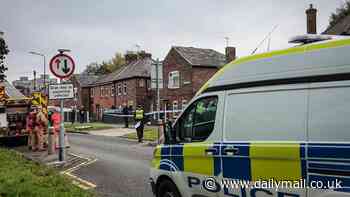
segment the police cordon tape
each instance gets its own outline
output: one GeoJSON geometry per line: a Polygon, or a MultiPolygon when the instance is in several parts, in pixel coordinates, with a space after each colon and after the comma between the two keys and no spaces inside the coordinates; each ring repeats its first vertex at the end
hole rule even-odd
{"type": "MultiPolygon", "coordinates": [[[[105,114],[116,117],[134,117],[134,115],[130,115],[118,114],[119,110],[107,110],[103,113],[105,114]]],[[[159,111],[160,114],[168,113],[166,114],[175,113],[180,113],[183,111],[181,110],[167,110],[166,112],[164,111],[159,111]]],[[[146,116],[153,115],[155,115],[159,113],[156,111],[154,111],[152,112],[145,113],[146,116]]]]}
{"type": "Polygon", "coordinates": [[[277,191],[280,189],[302,189],[306,188],[317,189],[342,189],[342,181],[337,179],[330,181],[322,182],[324,181],[310,181],[310,184],[307,184],[307,179],[293,180],[276,180],[272,179],[266,180],[260,180],[254,181],[240,180],[224,178],[223,180],[218,182],[213,177],[209,177],[204,180],[203,186],[208,190],[213,191],[219,190],[222,188],[241,189],[239,188],[267,189],[274,189],[277,191]]]}

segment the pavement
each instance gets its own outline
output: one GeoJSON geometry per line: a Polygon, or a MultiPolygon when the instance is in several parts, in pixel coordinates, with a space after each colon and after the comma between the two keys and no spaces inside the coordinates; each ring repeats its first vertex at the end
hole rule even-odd
{"type": "Polygon", "coordinates": [[[75,134],[71,133],[69,137],[72,152],[83,157],[96,158],[96,161],[78,169],[71,173],[75,176],[96,185],[95,189],[99,196],[108,197],[152,197],[151,188],[148,181],[149,177],[150,162],[151,162],[153,151],[153,147],[148,146],[146,142],[142,144],[117,137],[94,135],[75,134]]]}

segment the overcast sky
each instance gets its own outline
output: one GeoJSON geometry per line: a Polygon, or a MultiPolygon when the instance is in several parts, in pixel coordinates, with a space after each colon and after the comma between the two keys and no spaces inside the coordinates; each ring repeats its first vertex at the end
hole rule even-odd
{"type": "MultiPolygon", "coordinates": [[[[7,74],[10,81],[14,80],[21,76],[27,76],[32,77],[32,72],[35,68],[38,73],[43,72],[43,60],[38,56],[28,54],[29,50],[45,53],[49,60],[59,48],[67,48],[72,50],[71,54],[75,59],[77,66],[76,73],[82,71],[87,64],[110,59],[116,51],[123,53],[128,50],[136,50],[135,44],[140,45],[142,49],[152,53],[154,58],[163,59],[173,45],[211,48],[223,53],[226,45],[224,37],[230,37],[229,45],[237,47],[237,56],[247,56],[271,30],[274,26],[278,25],[271,38],[271,49],[278,49],[290,46],[286,41],[292,36],[306,33],[306,21],[305,10],[312,2],[318,10],[318,32],[324,31],[328,24],[330,13],[343,4],[345,0],[220,0],[82,0],[2,0],[0,6],[0,31],[5,32],[5,37],[11,51],[7,59],[9,70],[7,74]]],[[[267,50],[267,42],[260,48],[259,53],[267,50]]]]}

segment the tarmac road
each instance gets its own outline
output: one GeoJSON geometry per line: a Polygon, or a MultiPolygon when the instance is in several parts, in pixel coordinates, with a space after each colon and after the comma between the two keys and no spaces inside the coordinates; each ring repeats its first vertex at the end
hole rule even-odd
{"type": "Polygon", "coordinates": [[[81,168],[73,172],[73,174],[97,185],[96,190],[99,196],[114,197],[151,197],[152,195],[151,188],[148,181],[150,164],[152,158],[153,148],[144,144],[140,144],[116,137],[99,136],[79,134],[69,134],[69,141],[71,145],[70,152],[85,156],[97,158],[96,162],[81,168]]]}

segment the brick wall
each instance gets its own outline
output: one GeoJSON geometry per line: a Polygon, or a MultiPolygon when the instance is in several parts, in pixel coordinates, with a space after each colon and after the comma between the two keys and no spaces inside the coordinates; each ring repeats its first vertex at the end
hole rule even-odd
{"type": "Polygon", "coordinates": [[[90,109],[91,102],[90,95],[90,88],[86,88],[84,87],[80,89],[82,91],[79,91],[81,96],[81,97],[79,105],[80,104],[79,106],[83,106],[86,110],[90,111],[93,109],[90,109]]]}
{"type": "Polygon", "coordinates": [[[193,67],[192,72],[192,80],[193,87],[192,85],[193,95],[195,95],[200,88],[218,71],[218,68],[200,67],[193,67]]]}
{"type": "Polygon", "coordinates": [[[101,110],[108,109],[110,109],[114,104],[114,98],[112,95],[112,90],[113,84],[111,83],[109,84],[101,85],[93,87],[93,93],[92,97],[93,97],[92,107],[92,111],[96,116],[100,116],[101,114],[101,110]]]}
{"type": "MultiPolygon", "coordinates": [[[[205,82],[209,80],[217,71],[217,68],[191,66],[173,49],[171,49],[166,57],[163,62],[163,72],[164,88],[161,92],[161,98],[165,98],[169,100],[169,106],[171,110],[174,102],[177,101],[178,105],[178,109],[182,109],[182,102],[188,103],[192,99],[195,94],[205,82]],[[173,71],[179,71],[180,79],[180,88],[174,89],[169,89],[168,87],[169,73],[173,71]]],[[[161,108],[163,109],[163,105],[161,108]]]]}
{"type": "Polygon", "coordinates": [[[128,106],[132,105],[134,110],[139,103],[144,107],[145,111],[149,111],[152,100],[152,94],[148,87],[149,87],[150,79],[148,78],[132,78],[130,79],[122,80],[109,83],[110,84],[101,85],[93,87],[93,91],[91,109],[96,118],[101,117],[101,110],[110,109],[114,106],[117,108],[122,107],[126,104],[128,106]],[[115,86],[116,91],[113,94],[112,92],[115,86]],[[126,84],[126,93],[124,88],[126,84]],[[102,95],[100,94],[102,89],[102,95]]]}
{"type": "MultiPolygon", "coordinates": [[[[161,98],[165,98],[169,100],[170,105],[172,106],[173,101],[177,101],[178,103],[178,107],[181,108],[182,106],[181,107],[182,100],[186,100],[187,102],[193,97],[192,84],[192,67],[173,49],[171,49],[166,57],[163,62],[163,79],[164,87],[161,92],[161,98]],[[168,87],[169,81],[169,73],[173,71],[179,71],[180,79],[180,88],[174,89],[169,89],[168,87]]],[[[163,109],[163,105],[161,108],[163,109]]]]}

